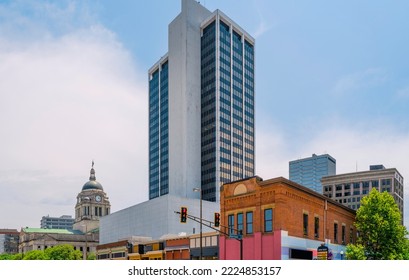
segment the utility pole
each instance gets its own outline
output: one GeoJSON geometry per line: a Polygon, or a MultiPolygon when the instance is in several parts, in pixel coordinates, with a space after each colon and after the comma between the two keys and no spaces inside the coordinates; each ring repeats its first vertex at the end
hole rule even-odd
{"type": "Polygon", "coordinates": [[[193,191],[198,192],[200,192],[200,260],[204,259],[203,258],[203,246],[202,241],[203,236],[202,223],[202,209],[203,211],[202,205],[203,201],[202,200],[202,189],[200,188],[194,188],[193,191]]]}

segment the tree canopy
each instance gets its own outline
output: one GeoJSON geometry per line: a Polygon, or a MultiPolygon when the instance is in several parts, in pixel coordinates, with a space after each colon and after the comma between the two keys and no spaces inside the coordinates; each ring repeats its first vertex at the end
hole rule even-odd
{"type": "Polygon", "coordinates": [[[87,254],[87,260],[96,260],[96,254],[93,252],[91,252],[87,254]]]}
{"type": "Polygon", "coordinates": [[[0,253],[0,260],[11,260],[13,259],[13,255],[11,254],[6,253],[2,253],[1,255],[0,253]]]}
{"type": "Polygon", "coordinates": [[[81,260],[82,258],[82,253],[79,251],[74,249],[73,245],[69,245],[65,244],[66,245],[59,245],[52,247],[48,248],[45,250],[45,254],[49,260],[81,260]]]}
{"type": "MultiPolygon", "coordinates": [[[[83,256],[82,252],[75,249],[72,245],[63,244],[50,247],[45,250],[36,250],[30,251],[24,254],[19,253],[17,254],[0,254],[0,260],[82,260],[83,256]]],[[[89,254],[88,259],[95,259],[95,254],[89,254]]]]}
{"type": "Polygon", "coordinates": [[[359,234],[357,240],[357,244],[351,244],[347,246],[346,255],[348,259],[361,259],[384,260],[406,259],[408,255],[408,242],[406,238],[407,232],[406,228],[402,225],[401,218],[401,214],[397,205],[393,198],[389,193],[385,192],[380,193],[374,187],[368,196],[362,198],[360,208],[357,210],[355,226],[359,234]]]}
{"type": "Polygon", "coordinates": [[[32,250],[34,251],[30,251],[24,254],[23,260],[46,260],[48,259],[44,251],[40,250],[32,250]]]}

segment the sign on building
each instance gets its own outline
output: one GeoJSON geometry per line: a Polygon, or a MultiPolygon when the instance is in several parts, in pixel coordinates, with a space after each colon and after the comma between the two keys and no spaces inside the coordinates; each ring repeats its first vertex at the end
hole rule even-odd
{"type": "Polygon", "coordinates": [[[328,247],[323,244],[317,248],[317,259],[320,260],[327,260],[328,258],[328,247]]]}

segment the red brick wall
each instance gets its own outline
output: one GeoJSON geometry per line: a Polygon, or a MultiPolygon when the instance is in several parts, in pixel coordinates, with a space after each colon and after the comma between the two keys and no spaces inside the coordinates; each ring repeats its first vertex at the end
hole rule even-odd
{"type": "Polygon", "coordinates": [[[189,247],[190,243],[190,239],[188,238],[184,238],[180,239],[171,239],[166,241],[166,245],[170,247],[173,246],[181,246],[188,245],[189,247]]]}
{"type": "MultiPolygon", "coordinates": [[[[166,259],[169,260],[173,260],[190,259],[190,250],[188,249],[174,249],[176,250],[168,251],[166,253],[166,259]]],[[[190,239],[188,238],[179,238],[177,239],[171,239],[166,241],[166,246],[169,247],[188,246],[190,245],[190,239]]]]}
{"type": "Polygon", "coordinates": [[[185,249],[181,250],[167,251],[166,254],[165,259],[168,260],[189,260],[190,258],[190,252],[188,249],[185,249]]]}
{"type": "MultiPolygon", "coordinates": [[[[227,226],[228,214],[235,214],[236,218],[238,213],[243,213],[244,223],[244,227],[246,224],[246,211],[253,211],[253,232],[262,232],[265,236],[273,233],[264,233],[264,209],[269,208],[273,208],[273,230],[286,230],[290,236],[326,241],[324,239],[330,239],[332,243],[341,243],[342,225],[345,225],[345,237],[346,245],[349,241],[350,228],[355,221],[355,211],[344,206],[322,195],[281,177],[265,181],[260,181],[257,176],[249,179],[235,182],[223,185],[221,192],[221,220],[222,228],[227,226]],[[304,236],[303,227],[303,214],[308,214],[308,233],[304,236]],[[319,236],[315,237],[314,231],[315,217],[319,217],[319,236]],[[338,222],[338,242],[334,241],[334,222],[338,222]]],[[[357,234],[354,228],[353,235],[357,234]]],[[[237,219],[234,224],[237,226],[237,219]]]]}

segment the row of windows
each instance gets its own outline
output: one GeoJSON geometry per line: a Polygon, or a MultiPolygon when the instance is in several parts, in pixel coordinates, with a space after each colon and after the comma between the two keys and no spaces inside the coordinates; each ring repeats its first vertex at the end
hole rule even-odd
{"type": "MultiPolygon", "coordinates": [[[[308,215],[309,214],[304,213],[303,216],[303,235],[307,237],[309,233],[309,228],[308,220],[309,222],[308,215]]],[[[314,217],[314,238],[319,238],[319,230],[320,222],[319,217],[314,217]]]]}
{"type": "Polygon", "coordinates": [[[202,95],[201,107],[203,111],[206,107],[214,107],[215,99],[214,95],[210,94],[206,97],[203,97],[202,95]]]}
{"type": "MultiPolygon", "coordinates": [[[[247,234],[254,234],[253,223],[253,211],[247,211],[249,212],[233,214],[228,215],[228,235],[247,234]]],[[[267,233],[273,231],[273,212],[272,208],[267,208],[269,209],[264,209],[263,214],[263,231],[267,233]]]]}
{"type": "Polygon", "coordinates": [[[202,181],[201,179],[202,185],[203,189],[204,188],[208,187],[209,183],[212,187],[215,182],[216,182],[214,174],[209,174],[205,176],[202,176],[202,181]]]}
{"type": "Polygon", "coordinates": [[[220,57],[221,68],[222,66],[225,70],[226,68],[221,65],[230,65],[231,60],[230,55],[230,53],[222,51],[221,50],[220,55],[219,59],[220,57]]]}
{"type": "Polygon", "coordinates": [[[200,238],[194,238],[190,239],[190,248],[198,248],[200,247],[200,243],[203,247],[213,247],[218,246],[218,237],[216,236],[205,236],[207,237],[202,237],[202,245],[200,242],[200,238]]]}
{"type": "Polygon", "coordinates": [[[94,207],[93,211],[91,211],[91,207],[89,206],[84,206],[83,209],[83,215],[86,216],[99,216],[108,215],[109,213],[109,208],[106,208],[105,211],[105,215],[103,212],[103,208],[98,206],[94,207]]]}
{"type": "MultiPolygon", "coordinates": [[[[370,190],[368,189],[361,189],[363,190],[358,189],[354,189],[353,191],[348,190],[344,191],[336,192],[335,193],[335,197],[344,197],[365,195],[369,194],[370,190]]],[[[373,187],[376,189],[380,192],[386,192],[390,193],[391,192],[391,188],[389,187],[373,187]]],[[[323,193],[325,194],[324,195],[331,198],[334,197],[333,193],[331,191],[327,191],[323,193]]]]}
{"type": "Polygon", "coordinates": [[[245,109],[245,115],[246,113],[249,117],[254,118],[254,108],[251,106],[246,106],[245,109]]]}
{"type": "MultiPolygon", "coordinates": [[[[342,239],[338,240],[339,236],[338,230],[339,232],[339,227],[338,223],[334,222],[333,227],[334,227],[333,232],[334,230],[334,234],[333,239],[334,243],[339,243],[339,240],[344,246],[346,243],[346,225],[342,224],[341,227],[341,238],[342,239]]],[[[354,228],[350,227],[349,239],[349,243],[353,243],[353,229],[354,228]]]]}
{"type": "MultiPolygon", "coordinates": [[[[361,188],[366,189],[370,187],[379,187],[380,183],[383,186],[391,186],[391,179],[380,179],[382,180],[377,180],[358,182],[342,184],[335,185],[335,191],[347,190],[351,189],[351,187],[354,189],[359,189],[361,188]]],[[[323,190],[327,192],[329,191],[333,191],[333,186],[325,186],[323,190]]]]}
{"type": "MultiPolygon", "coordinates": [[[[152,188],[149,190],[149,199],[151,199],[155,198],[159,196],[159,187],[155,187],[157,188],[152,188]]],[[[150,186],[152,187],[152,185],[150,186]]]]}
{"type": "Polygon", "coordinates": [[[245,79],[244,84],[245,88],[251,91],[252,93],[254,90],[254,80],[252,76],[246,75],[245,74],[245,79]]]}
{"type": "Polygon", "coordinates": [[[117,252],[113,253],[109,254],[110,253],[105,254],[101,254],[97,256],[97,259],[107,259],[124,258],[125,256],[125,252],[117,252]]]}
{"type": "MultiPolygon", "coordinates": [[[[346,244],[346,225],[342,223],[341,230],[341,236],[339,236],[339,229],[338,222],[334,222],[333,227],[333,243],[337,243],[341,242],[341,244],[346,244]],[[340,241],[339,237],[341,237],[340,241]]],[[[308,238],[309,232],[309,217],[308,213],[303,213],[303,235],[308,238]]],[[[314,218],[314,238],[319,238],[320,230],[320,218],[316,216],[314,218]]],[[[353,243],[353,227],[350,227],[350,233],[349,237],[350,237],[349,243],[353,243]]]]}
{"type": "Polygon", "coordinates": [[[230,54],[231,48],[229,44],[223,44],[223,42],[221,42],[219,50],[220,50],[220,54],[224,53],[225,54],[229,56],[230,58],[230,54]]]}

